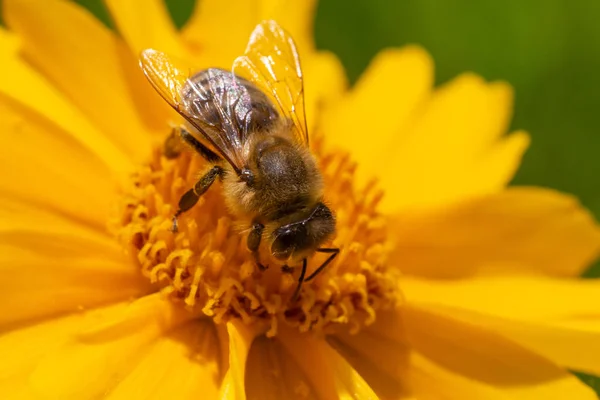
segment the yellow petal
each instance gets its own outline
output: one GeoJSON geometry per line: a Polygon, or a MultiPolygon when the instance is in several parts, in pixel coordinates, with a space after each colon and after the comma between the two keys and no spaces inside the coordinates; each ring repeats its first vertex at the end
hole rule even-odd
{"type": "Polygon", "coordinates": [[[0,27],[0,50],[1,54],[7,58],[11,57],[17,54],[19,47],[19,41],[17,37],[13,34],[9,32],[2,27],[0,27]]]}
{"type": "Polygon", "coordinates": [[[384,336],[378,330],[366,328],[357,334],[342,333],[328,337],[328,341],[364,379],[381,398],[388,399],[404,398],[410,394],[406,382],[406,375],[408,368],[408,359],[411,351],[404,341],[401,341],[384,336]]]}
{"type": "Polygon", "coordinates": [[[438,313],[409,304],[402,307],[408,341],[419,354],[412,359],[416,366],[416,371],[411,376],[416,398],[431,396],[434,399],[442,393],[456,393],[456,399],[470,398],[543,399],[595,399],[593,391],[572,375],[545,359],[495,334],[476,325],[457,322],[446,314],[438,313]]]}
{"type": "Polygon", "coordinates": [[[505,186],[518,166],[522,155],[528,144],[528,136],[521,131],[505,138],[499,137],[506,129],[512,105],[512,91],[508,85],[501,83],[487,83],[474,75],[464,75],[435,91],[431,99],[415,112],[412,119],[389,147],[392,151],[384,157],[388,162],[378,175],[387,193],[382,206],[387,213],[403,209],[418,209],[435,207],[467,198],[497,191],[505,186]]]}
{"type": "Polygon", "coordinates": [[[508,389],[499,388],[477,381],[472,380],[443,367],[416,353],[411,358],[411,367],[406,377],[411,381],[415,394],[415,398],[422,400],[436,399],[461,400],[467,399],[472,400],[512,400],[516,399],[531,400],[545,399],[554,400],[570,399],[577,400],[588,400],[597,399],[592,390],[576,380],[573,376],[568,375],[551,384],[540,386],[533,386],[517,387],[508,389]]]}
{"type": "Polygon", "coordinates": [[[2,292],[2,306],[4,310],[0,319],[0,328],[32,320],[78,311],[85,308],[107,304],[140,295],[148,291],[141,282],[120,264],[110,261],[103,261],[98,259],[72,258],[49,260],[32,255],[28,252],[2,244],[0,248],[2,252],[0,259],[0,270],[5,277],[0,284],[2,292]]]}
{"type": "Polygon", "coordinates": [[[422,48],[410,46],[402,49],[386,50],[377,55],[352,90],[325,119],[324,131],[328,141],[349,151],[359,166],[358,177],[360,183],[375,176],[380,177],[384,168],[388,168],[392,165],[397,151],[396,144],[401,131],[420,104],[428,98],[433,83],[433,64],[429,55],[422,48]]]}
{"type": "Polygon", "coordinates": [[[296,329],[280,325],[276,339],[280,341],[286,352],[300,368],[302,375],[306,377],[307,383],[314,391],[315,397],[319,399],[325,399],[336,398],[336,388],[331,384],[335,379],[334,371],[327,356],[329,350],[327,344],[322,339],[310,334],[299,334],[296,329]]]}
{"type": "Polygon", "coordinates": [[[334,373],[335,378],[334,383],[340,400],[378,400],[379,398],[361,375],[352,367],[350,363],[334,350],[324,346],[323,350],[323,354],[328,358],[334,373]]]}
{"type": "Polygon", "coordinates": [[[124,44],[97,20],[82,8],[72,3],[61,0],[6,0],[4,4],[4,14],[7,25],[19,36],[22,42],[24,55],[52,81],[104,134],[139,161],[143,161],[150,151],[147,129],[137,112],[129,90],[129,86],[123,64],[126,60],[123,56],[125,49],[124,44]]]}
{"type": "Polygon", "coordinates": [[[195,51],[197,60],[207,59],[212,61],[212,66],[229,67],[234,58],[242,54],[252,30],[262,19],[274,19],[292,35],[303,59],[313,53],[314,47],[312,23],[316,4],[315,0],[303,1],[271,0],[229,0],[226,7],[221,2],[214,0],[197,1],[193,14],[182,30],[182,36],[189,48],[195,51]]]}
{"type": "Polygon", "coordinates": [[[261,19],[271,19],[275,20],[291,34],[297,45],[299,52],[302,57],[306,57],[314,51],[315,44],[314,43],[313,23],[316,10],[317,0],[294,1],[286,0],[262,0],[259,2],[262,11],[261,15],[261,19]]]}
{"type": "Polygon", "coordinates": [[[510,188],[497,194],[466,202],[457,206],[431,213],[402,213],[394,217],[394,235],[398,241],[392,257],[396,266],[401,266],[404,273],[437,278],[457,277],[480,274],[535,273],[558,276],[577,276],[597,257],[600,246],[600,231],[592,216],[572,197],[549,190],[536,188],[510,188]]]}
{"type": "Polygon", "coordinates": [[[8,197],[50,208],[104,230],[115,188],[114,176],[103,161],[95,154],[75,141],[67,134],[38,114],[16,104],[0,98],[0,169],[12,172],[2,174],[0,181],[0,196],[8,197]]]}
{"type": "Polygon", "coordinates": [[[279,341],[260,336],[253,343],[249,353],[246,369],[246,394],[248,400],[261,400],[298,399],[315,398],[315,390],[310,383],[302,369],[290,355],[279,341]]]}
{"type": "Polygon", "coordinates": [[[148,81],[142,72],[139,63],[138,53],[133,53],[123,46],[119,46],[121,60],[122,72],[128,85],[128,89],[136,111],[143,119],[144,125],[150,133],[158,135],[158,140],[163,141],[167,134],[171,132],[172,126],[181,122],[181,117],[156,91],[148,81]]]}
{"type": "Polygon", "coordinates": [[[578,316],[587,316],[592,317],[600,315],[597,305],[600,300],[600,281],[575,279],[568,280],[538,277],[513,277],[487,277],[471,278],[466,280],[438,281],[409,278],[403,278],[400,284],[407,301],[418,304],[440,305],[459,308],[509,319],[540,322],[547,321],[557,321],[578,316]]]}
{"type": "MultiPolygon", "coordinates": [[[[285,348],[289,355],[298,366],[314,391],[315,395],[308,398],[351,400],[375,400],[379,398],[373,390],[359,373],[348,361],[324,340],[311,334],[300,334],[296,331],[282,326],[277,337],[285,348]]],[[[297,391],[302,392],[303,388],[297,391]]]]}
{"type": "Polygon", "coordinates": [[[144,356],[122,382],[105,398],[109,400],[128,400],[133,398],[146,399],[189,399],[197,397],[208,399],[216,399],[220,385],[221,371],[219,348],[228,344],[220,343],[214,324],[208,319],[201,320],[192,321],[160,338],[144,351],[144,356]]]}
{"type": "Polygon", "coordinates": [[[246,365],[249,353],[253,342],[258,334],[258,330],[254,327],[246,325],[238,321],[234,321],[227,324],[227,331],[229,335],[229,368],[223,380],[218,398],[222,400],[245,400],[246,396],[245,387],[246,365]]]}
{"type": "Polygon", "coordinates": [[[314,134],[316,130],[326,135],[329,143],[330,135],[336,132],[323,131],[320,126],[323,122],[328,120],[328,116],[325,110],[340,100],[345,91],[348,84],[343,66],[339,60],[334,54],[327,52],[317,52],[303,59],[305,102],[305,108],[309,135],[314,134]]]}
{"type": "Polygon", "coordinates": [[[454,318],[484,326],[544,356],[558,364],[574,369],[600,374],[600,312],[597,307],[600,302],[600,280],[561,280],[544,278],[513,278],[483,278],[460,281],[430,281],[411,279],[404,279],[401,284],[408,302],[437,310],[441,308],[454,318]],[[585,325],[577,319],[584,319],[585,325]]]}
{"type": "MultiPolygon", "coordinates": [[[[0,41],[0,54],[3,60],[3,72],[0,76],[0,118],[4,141],[17,135],[23,130],[24,122],[30,120],[40,131],[41,135],[44,129],[50,130],[48,136],[52,136],[55,140],[65,142],[74,141],[87,150],[86,157],[92,156],[89,162],[94,165],[94,156],[101,160],[105,166],[117,177],[125,176],[132,168],[131,160],[83,117],[68,100],[27,64],[21,60],[17,58],[15,45],[16,37],[1,29],[2,36],[7,40],[0,41]]],[[[48,151],[43,158],[54,162],[56,158],[54,153],[48,151]]],[[[35,143],[37,138],[31,136],[28,143],[35,143]]],[[[14,145],[21,144],[18,140],[12,140],[14,145]]],[[[34,146],[30,145],[30,152],[34,146]]]]}
{"type": "Polygon", "coordinates": [[[0,316],[0,326],[5,326],[42,317],[49,317],[139,296],[149,291],[149,285],[140,275],[138,268],[122,255],[121,250],[115,245],[84,226],[76,226],[71,222],[39,212],[23,215],[23,221],[15,223],[9,220],[0,227],[0,236],[2,240],[0,247],[0,273],[4,277],[0,281],[1,302],[3,310],[0,316]],[[39,228],[28,228],[24,223],[37,224],[49,224],[39,228]]]}
{"type": "Polygon", "coordinates": [[[345,354],[341,355],[324,340],[311,334],[300,334],[295,329],[280,325],[277,337],[270,340],[260,338],[259,349],[253,349],[253,355],[256,359],[253,365],[247,365],[250,371],[256,368],[257,361],[261,360],[266,365],[258,369],[262,371],[272,371],[274,376],[260,377],[256,376],[257,382],[253,382],[248,375],[247,384],[248,398],[265,398],[272,396],[275,389],[275,398],[306,398],[356,400],[375,400],[379,398],[359,373],[345,358],[345,354]],[[260,385],[270,385],[270,390],[264,390],[260,385]],[[288,374],[299,376],[299,380],[288,374]],[[260,393],[261,388],[265,393],[260,393]],[[250,393],[256,394],[250,397],[250,393]]]}
{"type": "Polygon", "coordinates": [[[82,309],[138,296],[149,291],[148,282],[141,277],[138,267],[123,256],[122,251],[112,238],[106,234],[53,212],[0,198],[0,273],[3,277],[0,281],[1,302],[3,311],[0,317],[0,325],[4,327],[35,319],[70,312],[77,312],[82,309]]]}
{"type": "Polygon", "coordinates": [[[101,309],[46,322],[0,336],[0,348],[4,357],[0,368],[2,380],[1,389],[19,393],[24,397],[63,399],[95,399],[106,393],[133,369],[144,355],[147,348],[160,335],[194,316],[171,306],[170,302],[163,300],[160,295],[153,295],[131,302],[122,303],[101,309]]]}
{"type": "Polygon", "coordinates": [[[186,56],[186,52],[163,0],[131,0],[125,1],[103,0],[110,13],[112,18],[121,34],[127,42],[133,53],[137,55],[143,50],[149,48],[157,49],[171,55],[182,58],[186,56]]]}
{"type": "Polygon", "coordinates": [[[50,320],[22,329],[0,335],[0,351],[3,356],[3,360],[0,364],[0,398],[7,399],[19,399],[40,398],[39,393],[37,397],[31,391],[28,385],[28,377],[35,367],[43,357],[54,349],[63,346],[79,328],[82,321],[82,314],[73,314],[66,317],[50,320]]]}
{"type": "MultiPolygon", "coordinates": [[[[66,217],[62,214],[46,208],[39,208],[25,203],[4,198],[0,198],[0,236],[2,244],[9,244],[35,250],[37,245],[47,246],[48,249],[55,245],[55,252],[51,255],[60,257],[69,256],[97,256],[106,260],[122,261],[122,250],[115,241],[113,237],[103,229],[98,229],[66,217]],[[60,245],[63,240],[79,241],[79,245],[72,248],[60,245]],[[57,238],[46,243],[36,243],[37,238],[42,236],[53,237],[57,238]]],[[[131,269],[135,268],[132,262],[131,269]]]]}
{"type": "Polygon", "coordinates": [[[255,26],[260,20],[259,0],[230,0],[225,7],[222,2],[217,0],[204,0],[196,2],[196,6],[190,19],[182,30],[182,37],[190,48],[194,50],[197,58],[201,61],[200,67],[218,67],[229,68],[236,57],[243,54],[249,37],[255,26]]]}

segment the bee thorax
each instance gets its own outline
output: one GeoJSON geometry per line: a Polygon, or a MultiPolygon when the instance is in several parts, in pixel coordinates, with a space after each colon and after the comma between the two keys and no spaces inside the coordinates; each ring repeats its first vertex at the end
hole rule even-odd
{"type": "Polygon", "coordinates": [[[253,172],[252,186],[239,181],[234,184],[236,190],[230,190],[231,196],[230,202],[237,202],[237,207],[243,208],[243,213],[255,216],[266,222],[277,220],[302,210],[312,209],[322,195],[322,180],[313,157],[307,150],[299,148],[291,143],[287,139],[277,136],[266,136],[259,139],[255,142],[251,153],[249,169],[253,172]]]}

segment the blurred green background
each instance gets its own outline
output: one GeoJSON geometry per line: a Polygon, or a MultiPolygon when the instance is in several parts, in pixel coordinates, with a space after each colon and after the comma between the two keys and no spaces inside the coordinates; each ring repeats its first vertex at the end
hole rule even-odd
{"type": "MultiPolygon", "coordinates": [[[[318,48],[330,49],[340,56],[352,82],[356,79],[376,52],[385,47],[415,43],[423,45],[435,59],[437,83],[442,83],[465,71],[474,71],[489,80],[503,79],[515,86],[516,102],[512,128],[524,128],[532,134],[533,142],[515,179],[514,184],[542,185],[577,195],[587,207],[600,217],[600,188],[596,179],[600,174],[600,114],[598,109],[600,102],[600,0],[515,0],[493,1],[457,0],[320,0],[315,27],[318,48]]],[[[175,21],[180,27],[191,13],[195,0],[166,0],[175,21]]],[[[107,24],[111,24],[100,0],[77,0],[107,24]]],[[[600,393],[600,379],[582,375],[582,379],[600,393]]],[[[588,276],[600,276],[600,264],[588,271],[588,276]]]]}

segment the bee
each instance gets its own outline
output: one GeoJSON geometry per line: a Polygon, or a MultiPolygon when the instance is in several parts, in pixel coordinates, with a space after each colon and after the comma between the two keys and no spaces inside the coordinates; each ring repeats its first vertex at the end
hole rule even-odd
{"type": "Polygon", "coordinates": [[[173,230],[177,231],[177,218],[192,207],[217,179],[221,179],[226,204],[235,216],[249,222],[247,245],[260,269],[266,269],[259,257],[260,242],[267,242],[272,255],[283,263],[282,270],[291,270],[289,264],[302,262],[302,268],[292,300],[297,298],[302,284],[312,279],[339,255],[339,248],[321,247],[334,234],[336,222],[334,215],[323,199],[323,180],[314,156],[310,152],[304,105],[303,75],[296,46],[291,36],[274,21],[263,21],[253,30],[244,54],[236,58],[230,71],[212,67],[190,75],[189,69],[181,67],[165,54],[152,49],[143,50],[139,65],[154,88],[188,123],[179,130],[181,138],[212,166],[200,178],[180,199],[178,209],[173,217],[173,230]],[[328,253],[328,258],[307,277],[307,261],[315,252],[328,253]]]}

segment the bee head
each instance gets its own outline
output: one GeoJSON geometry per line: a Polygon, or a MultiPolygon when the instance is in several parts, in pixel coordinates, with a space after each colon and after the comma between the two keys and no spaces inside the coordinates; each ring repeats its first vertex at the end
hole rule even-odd
{"type": "Polygon", "coordinates": [[[292,223],[281,226],[273,232],[273,241],[271,247],[271,251],[274,256],[282,261],[315,250],[332,235],[335,230],[335,218],[329,208],[324,204],[319,202],[312,212],[309,217],[297,222],[292,223]]]}

